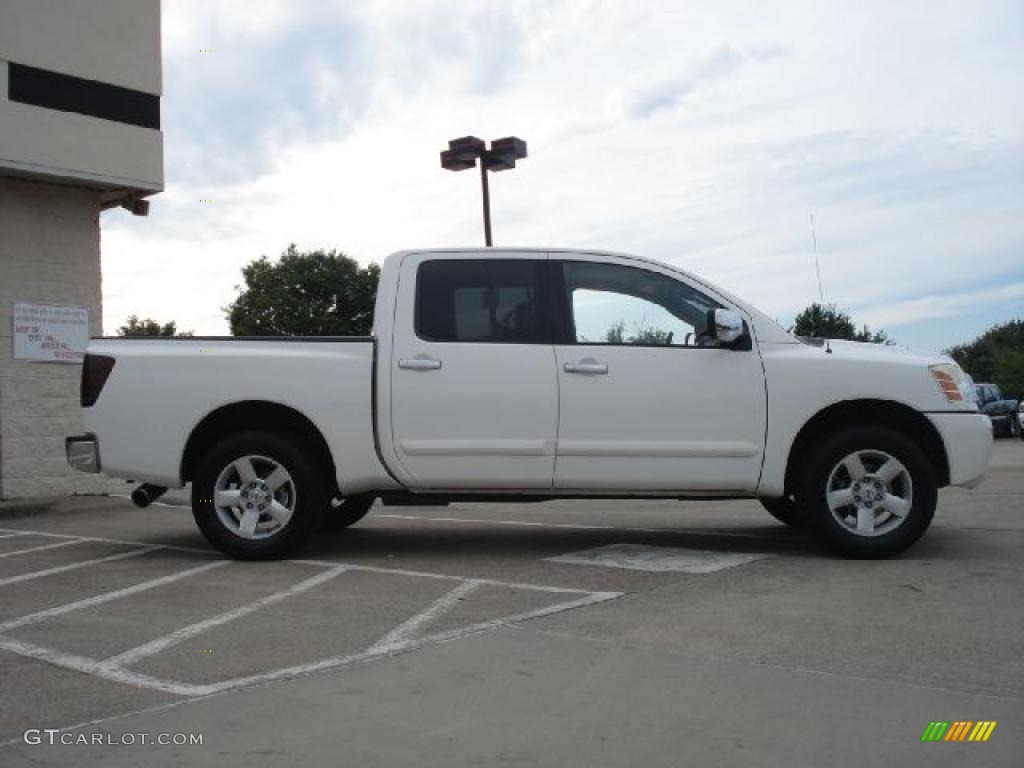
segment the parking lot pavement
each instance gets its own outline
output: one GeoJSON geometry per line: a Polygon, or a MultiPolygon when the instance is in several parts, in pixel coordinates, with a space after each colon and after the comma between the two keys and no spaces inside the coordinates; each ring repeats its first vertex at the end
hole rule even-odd
{"type": "Polygon", "coordinates": [[[1020,765],[1024,754],[1024,611],[1020,597],[1024,567],[1024,441],[1000,441],[987,483],[975,491],[944,490],[934,527],[914,549],[896,561],[856,562],[825,557],[801,533],[778,525],[754,502],[559,502],[517,505],[456,505],[446,508],[378,508],[354,530],[324,535],[315,548],[290,561],[267,563],[225,562],[195,531],[182,494],[169,494],[166,505],[138,511],[119,498],[0,523],[0,765],[29,765],[279,765],[359,764],[364,766],[543,765],[1020,765]],[[921,743],[924,728],[934,721],[997,721],[985,743],[921,743]],[[202,733],[202,746],[143,745],[138,734],[202,733]],[[72,745],[25,743],[27,729],[55,729],[72,745]]]}

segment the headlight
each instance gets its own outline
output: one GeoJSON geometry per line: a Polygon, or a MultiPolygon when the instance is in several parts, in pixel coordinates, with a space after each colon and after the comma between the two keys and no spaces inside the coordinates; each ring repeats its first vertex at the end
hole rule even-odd
{"type": "Polygon", "coordinates": [[[950,403],[964,403],[970,405],[977,405],[977,395],[972,379],[956,364],[931,365],[929,369],[941,392],[950,403]]]}

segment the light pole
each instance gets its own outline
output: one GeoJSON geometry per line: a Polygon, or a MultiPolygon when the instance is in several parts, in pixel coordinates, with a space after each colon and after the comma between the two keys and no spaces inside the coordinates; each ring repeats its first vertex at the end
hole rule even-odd
{"type": "Polygon", "coordinates": [[[451,171],[460,171],[475,167],[479,157],[480,165],[485,241],[486,246],[492,247],[488,172],[506,170],[514,168],[517,160],[527,157],[527,147],[526,142],[515,137],[508,137],[492,141],[489,150],[484,141],[478,138],[470,136],[449,141],[449,148],[440,153],[442,167],[451,171]]]}

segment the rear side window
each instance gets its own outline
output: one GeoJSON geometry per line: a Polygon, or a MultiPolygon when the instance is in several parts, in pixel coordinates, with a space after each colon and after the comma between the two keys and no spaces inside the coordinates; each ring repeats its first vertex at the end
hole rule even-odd
{"type": "Polygon", "coordinates": [[[547,337],[546,320],[541,294],[543,261],[486,259],[445,260],[424,261],[418,268],[415,318],[416,334],[427,341],[451,342],[545,343],[547,337]]]}

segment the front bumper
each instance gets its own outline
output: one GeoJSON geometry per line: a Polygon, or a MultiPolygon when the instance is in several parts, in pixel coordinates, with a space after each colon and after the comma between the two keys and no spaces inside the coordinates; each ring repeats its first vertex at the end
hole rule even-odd
{"type": "Polygon", "coordinates": [[[949,467],[951,485],[973,488],[980,484],[987,470],[993,447],[992,423],[987,415],[976,413],[931,413],[926,414],[941,436],[946,451],[949,467]]]}
{"type": "Polygon", "coordinates": [[[101,466],[98,442],[94,434],[66,437],[65,444],[67,461],[70,466],[78,471],[95,474],[101,472],[101,466]]]}

